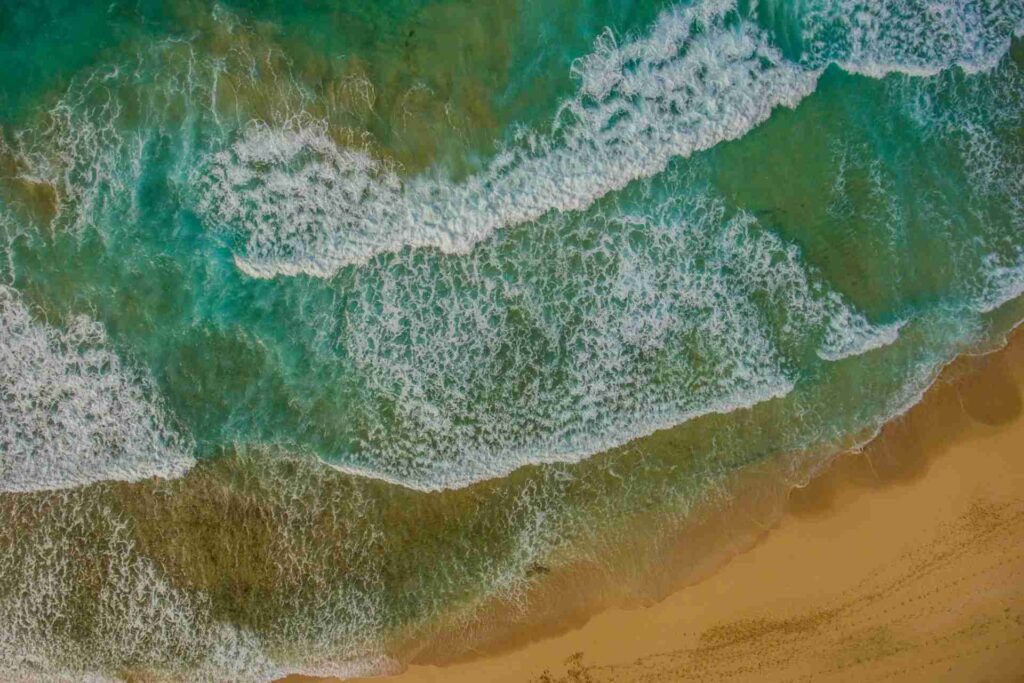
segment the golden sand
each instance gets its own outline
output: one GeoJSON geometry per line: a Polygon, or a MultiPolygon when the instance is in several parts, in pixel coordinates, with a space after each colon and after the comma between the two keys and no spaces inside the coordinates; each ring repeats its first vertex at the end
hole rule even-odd
{"type": "Polygon", "coordinates": [[[736,556],[709,578],[680,590],[653,606],[603,611],[577,629],[506,652],[450,666],[415,666],[393,679],[396,683],[573,683],[699,681],[1024,681],[1024,422],[1021,393],[1024,382],[1024,341],[1020,337],[996,355],[958,360],[918,406],[892,424],[861,453],[842,455],[824,475],[791,495],[787,514],[753,548],[736,556]]]}

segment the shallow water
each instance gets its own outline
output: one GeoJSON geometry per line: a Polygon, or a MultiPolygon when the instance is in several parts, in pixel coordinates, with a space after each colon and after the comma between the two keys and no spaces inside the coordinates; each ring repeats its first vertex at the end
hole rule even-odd
{"type": "Polygon", "coordinates": [[[494,635],[480,619],[497,605],[527,624],[537,613],[534,596],[554,569],[584,563],[642,579],[667,542],[706,511],[758,493],[741,474],[763,469],[766,501],[913,404],[951,358],[997,344],[1020,319],[1024,283],[1024,44],[1024,2],[956,2],[937,7],[907,0],[680,4],[528,0],[517,2],[240,3],[0,3],[0,233],[0,544],[0,666],[10,678],[160,676],[258,681],[294,669],[340,675],[391,669],[422,652],[456,653],[494,635]]]}

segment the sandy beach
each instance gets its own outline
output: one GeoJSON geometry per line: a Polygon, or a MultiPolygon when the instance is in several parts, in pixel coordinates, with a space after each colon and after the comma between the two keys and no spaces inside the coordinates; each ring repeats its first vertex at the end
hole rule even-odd
{"type": "Polygon", "coordinates": [[[911,412],[891,424],[861,452],[844,454],[819,478],[792,493],[786,516],[750,549],[733,558],[710,577],[651,606],[604,611],[575,630],[507,652],[449,666],[414,666],[392,679],[398,683],[529,683],[640,682],[697,680],[820,681],[1013,681],[1024,680],[1024,427],[1021,392],[1024,381],[1024,344],[1019,333],[1007,348],[991,355],[958,359],[911,412]]]}

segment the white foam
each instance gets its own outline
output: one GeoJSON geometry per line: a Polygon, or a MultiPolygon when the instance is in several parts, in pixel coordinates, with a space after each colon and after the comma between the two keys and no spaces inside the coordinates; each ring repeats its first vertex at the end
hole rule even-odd
{"type": "Polygon", "coordinates": [[[0,600],[0,667],[6,681],[102,681],[123,680],[124,667],[174,674],[182,664],[192,664],[188,680],[203,681],[232,680],[261,681],[284,675],[263,653],[258,640],[244,630],[216,622],[210,618],[208,601],[200,594],[188,594],[171,585],[152,561],[136,552],[127,519],[117,515],[95,497],[79,492],[62,492],[43,502],[28,499],[20,512],[31,522],[16,530],[20,536],[0,558],[0,573],[6,589],[0,600]],[[87,618],[94,646],[85,645],[76,629],[87,618]],[[88,613],[76,612],[83,607],[82,592],[88,592],[88,613]],[[87,574],[96,585],[85,589],[81,582],[87,574]],[[89,571],[101,568],[101,572],[89,576],[89,571]]]}
{"type": "Polygon", "coordinates": [[[1024,27],[1024,11],[1016,4],[976,7],[972,0],[947,4],[902,0],[874,4],[843,0],[813,8],[800,18],[806,50],[800,64],[788,62],[750,18],[739,19],[731,0],[713,0],[661,13],[646,36],[621,45],[609,30],[599,37],[592,52],[576,61],[572,71],[579,84],[577,94],[562,105],[549,132],[524,132],[481,173],[457,184],[431,174],[407,178],[363,152],[339,148],[328,136],[325,123],[294,122],[273,130],[262,124],[253,125],[229,148],[214,155],[195,181],[201,189],[197,208],[208,224],[229,228],[242,236],[245,247],[236,255],[237,266],[252,277],[305,274],[329,278],[345,265],[363,263],[379,253],[410,247],[431,247],[462,254],[498,229],[537,219],[548,211],[580,211],[607,193],[662,171],[672,157],[683,157],[739,137],[767,119],[777,106],[793,107],[813,90],[823,67],[836,62],[849,71],[879,78],[894,71],[926,76],[956,65],[974,72],[991,68],[1008,49],[1010,34],[1024,27]]]}
{"type": "MultiPolygon", "coordinates": [[[[303,476],[276,477],[264,488],[261,503],[276,511],[273,540],[278,555],[316,591],[316,600],[305,600],[303,609],[296,609],[295,595],[287,590],[270,591],[260,607],[278,618],[264,620],[259,631],[220,620],[207,593],[200,588],[185,588],[170,579],[136,542],[134,522],[93,489],[72,489],[25,496],[6,508],[18,521],[0,527],[0,586],[0,670],[5,681],[122,681],[126,675],[147,680],[234,681],[255,683],[274,680],[298,671],[321,676],[356,677],[398,673],[398,663],[383,652],[387,590],[383,583],[384,553],[379,551],[381,528],[356,514],[346,519],[348,526],[335,540],[343,539],[346,565],[343,577],[337,571],[338,543],[324,545],[307,532],[326,510],[366,510],[373,502],[357,500],[359,489],[318,486],[317,468],[303,476]]],[[[244,545],[232,551],[245,553],[244,545]]]]}
{"type": "MultiPolygon", "coordinates": [[[[253,277],[304,274],[329,277],[347,263],[365,263],[381,252],[424,246],[465,254],[501,227],[586,208],[606,193],[663,170],[670,159],[740,136],[768,117],[775,106],[793,106],[812,91],[823,66],[832,59],[854,70],[899,62],[909,74],[925,59],[901,42],[871,36],[855,23],[838,27],[854,36],[831,52],[814,52],[813,27],[842,19],[836,8],[806,15],[810,55],[800,64],[785,60],[762,29],[734,12],[734,3],[718,0],[663,13],[645,36],[622,44],[608,31],[572,69],[580,86],[545,133],[526,132],[480,174],[458,184],[432,174],[409,178],[365,150],[342,147],[331,138],[326,123],[299,115],[278,126],[253,121],[230,147],[218,151],[194,177],[197,210],[207,222],[236,231],[245,246],[235,255],[238,266],[253,277]],[[878,46],[869,60],[865,45],[878,46]]],[[[607,253],[618,281],[590,303],[617,297],[623,305],[581,308],[593,336],[570,338],[576,356],[566,365],[572,394],[553,398],[554,388],[537,379],[524,396],[514,415],[496,417],[473,405],[473,381],[463,368],[500,350],[504,331],[487,322],[517,308],[530,310],[550,344],[565,342],[555,306],[577,302],[545,302],[546,293],[475,278],[486,291],[477,301],[423,300],[423,292],[439,284],[383,282],[376,301],[366,301],[354,328],[362,331],[345,341],[376,399],[391,397],[408,429],[389,450],[378,445],[392,440],[381,425],[370,423],[362,458],[345,469],[423,488],[458,486],[505,473],[524,463],[569,460],[708,412],[723,412],[786,394],[792,386],[775,347],[807,334],[821,334],[817,355],[830,362],[892,344],[902,322],[874,326],[836,295],[812,290],[803,271],[783,286],[754,259],[736,266],[760,286],[782,293],[777,303],[791,320],[778,340],[766,331],[744,300],[750,293],[688,272],[686,281],[658,282],[660,265],[620,244],[623,254],[607,253]],[[665,296],[679,290],[711,314],[683,332],[729,337],[742,331],[752,342],[737,346],[737,362],[723,370],[720,386],[689,403],[665,393],[629,406],[622,396],[642,396],[644,380],[630,374],[633,355],[665,353],[669,334],[680,334],[679,305],[665,296]],[[441,307],[453,322],[445,337],[403,308],[405,301],[441,307]],[[397,337],[413,330],[435,345],[435,351],[397,337]],[[537,434],[509,434],[531,420],[537,434]],[[746,313],[753,318],[746,329],[736,320],[746,313]],[[748,360],[756,350],[764,366],[748,360]],[[447,461],[436,453],[459,453],[447,461]],[[582,427],[604,424],[591,434],[582,427]],[[592,374],[604,362],[605,374],[592,374]]],[[[961,46],[936,55],[929,69],[988,64],[1006,49],[1003,39],[974,44],[960,31],[961,46]]],[[[100,154],[117,132],[86,135],[83,155],[100,154]]],[[[70,115],[61,114],[57,148],[74,151],[70,115]]],[[[904,24],[906,44],[927,36],[916,23],[904,24]]],[[[664,221],[633,217],[642,230],[665,231],[664,221]]],[[[872,5],[876,24],[892,14],[894,4],[872,5]]],[[[53,185],[69,164],[63,161],[43,176],[53,185]]],[[[995,8],[997,20],[987,35],[1005,35],[1006,22],[995,8]]],[[[482,361],[479,372],[498,372],[482,361]]],[[[467,269],[489,265],[470,259],[467,269]]],[[[32,168],[48,169],[45,158],[32,168]]],[[[511,348],[513,363],[524,360],[511,348]]],[[[459,274],[474,283],[474,272],[459,274]]]]}
{"type": "Polygon", "coordinates": [[[77,234],[92,225],[98,210],[124,209],[129,216],[134,209],[135,183],[139,173],[143,140],[141,136],[125,136],[117,126],[123,107],[121,101],[103,83],[121,74],[118,66],[89,71],[83,80],[72,85],[64,95],[45,115],[41,125],[17,131],[13,151],[19,165],[18,179],[33,184],[44,184],[52,188],[55,198],[55,212],[51,225],[77,234]]]}
{"type": "Polygon", "coordinates": [[[862,315],[837,300],[837,305],[828,319],[828,330],[825,343],[816,353],[820,358],[832,362],[859,355],[893,344],[899,337],[899,332],[907,321],[899,321],[884,325],[873,325],[862,315]]]}
{"type": "Polygon", "coordinates": [[[177,477],[193,465],[189,440],[172,431],[143,374],[130,369],[106,346],[106,337],[101,325],[82,316],[76,317],[63,330],[35,321],[17,291],[0,285],[0,491],[27,491],[68,487],[108,479],[134,481],[154,476],[177,477]]]}
{"type": "Polygon", "coordinates": [[[810,3],[800,18],[802,38],[805,48],[803,62],[816,68],[834,62],[848,72],[881,78],[891,73],[901,73],[916,77],[931,76],[956,65],[970,74],[991,70],[1009,49],[1011,37],[1024,29],[1024,5],[1017,1],[991,0],[825,0],[810,3]]]}
{"type": "MultiPolygon", "coordinates": [[[[968,232],[956,233],[966,246],[955,262],[961,269],[958,280],[967,290],[962,294],[976,312],[987,313],[1024,294],[1024,176],[1024,155],[1015,143],[1016,133],[1024,123],[1024,73],[1013,61],[1007,60],[986,79],[961,79],[941,78],[902,84],[894,94],[928,139],[936,139],[958,154],[964,175],[963,192],[957,199],[970,212],[968,232]]],[[[957,230],[959,226],[943,226],[946,231],[957,230]]]]}
{"type": "Polygon", "coordinates": [[[357,421],[361,426],[359,449],[340,469],[423,490],[461,487],[532,463],[577,461],[595,453],[702,415],[728,412],[788,394],[794,386],[787,359],[816,343],[820,356],[838,360],[895,341],[900,325],[875,327],[806,269],[798,251],[745,215],[726,217],[722,204],[702,196],[684,208],[676,201],[643,215],[613,214],[566,233],[563,216],[552,216],[530,229],[534,240],[515,249],[515,270],[498,279],[486,274],[502,267],[501,245],[482,245],[466,256],[437,261],[410,254],[394,260],[387,269],[367,268],[362,276],[372,280],[350,293],[341,345],[348,350],[361,388],[357,421]],[[586,280],[564,278],[558,264],[575,259],[574,272],[586,273],[586,280]]]}
{"type": "Polygon", "coordinates": [[[1016,263],[1009,265],[1002,265],[1002,260],[995,254],[990,255],[987,260],[989,267],[985,274],[983,286],[977,298],[976,305],[978,311],[985,313],[990,312],[1019,297],[1024,295],[1024,253],[1020,253],[1016,263]]]}
{"type": "Polygon", "coordinates": [[[787,62],[753,23],[726,26],[731,3],[718,0],[662,13],[647,37],[619,46],[610,32],[599,37],[593,53],[577,61],[572,70],[581,85],[576,96],[562,105],[548,134],[524,133],[479,174],[457,184],[428,174],[403,181],[394,170],[358,151],[339,148],[327,135],[326,125],[299,119],[276,129],[255,123],[229,148],[214,155],[194,181],[199,188],[197,208],[208,224],[226,227],[244,236],[245,248],[237,257],[238,266],[254,278],[303,273],[327,278],[347,264],[363,263],[377,254],[413,246],[463,253],[498,229],[536,219],[549,211],[579,210],[633,180],[659,173],[673,156],[685,156],[741,136],[766,119],[776,106],[793,106],[813,90],[818,73],[787,62]]]}

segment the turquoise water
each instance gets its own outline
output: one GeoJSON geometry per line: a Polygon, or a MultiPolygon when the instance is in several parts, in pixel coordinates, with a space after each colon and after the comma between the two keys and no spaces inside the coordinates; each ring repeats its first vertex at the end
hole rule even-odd
{"type": "Polygon", "coordinates": [[[0,3],[0,341],[0,544],[0,667],[10,678],[164,677],[263,680],[293,670],[341,675],[381,671],[495,638],[484,614],[506,609],[520,623],[558,617],[535,602],[551,571],[584,563],[638,581],[662,562],[665,542],[707,509],[753,492],[733,486],[741,474],[765,467],[764,496],[797,482],[916,402],[944,365],[960,354],[993,347],[1020,319],[1024,277],[1024,44],[1024,3],[816,0],[806,3],[532,1],[481,3],[424,0],[365,3],[0,3]]]}

